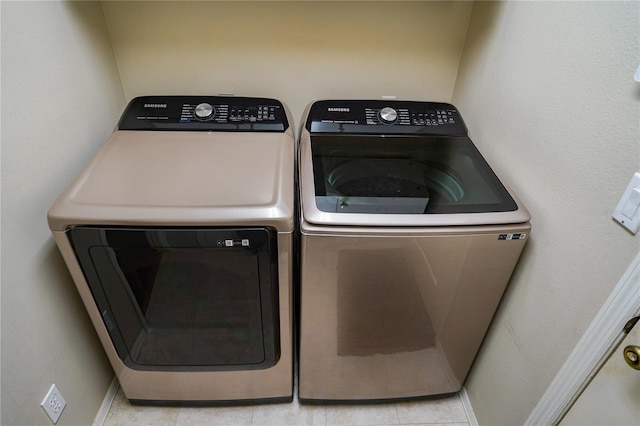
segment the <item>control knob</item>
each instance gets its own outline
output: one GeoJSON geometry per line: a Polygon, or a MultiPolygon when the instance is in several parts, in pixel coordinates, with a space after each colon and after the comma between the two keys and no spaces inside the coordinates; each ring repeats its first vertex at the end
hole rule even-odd
{"type": "Polygon", "coordinates": [[[387,124],[392,124],[396,122],[398,115],[396,110],[390,107],[383,107],[379,112],[379,118],[382,123],[387,124]]]}
{"type": "Polygon", "coordinates": [[[212,117],[214,113],[214,109],[213,106],[208,103],[201,103],[196,106],[195,110],[195,114],[196,118],[203,120],[207,119],[212,117]]]}

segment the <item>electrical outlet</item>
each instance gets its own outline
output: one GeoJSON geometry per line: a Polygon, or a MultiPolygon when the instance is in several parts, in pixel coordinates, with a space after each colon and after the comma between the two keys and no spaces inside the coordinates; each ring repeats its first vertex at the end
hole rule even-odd
{"type": "Polygon", "coordinates": [[[55,425],[66,405],[66,401],[54,383],[52,385],[45,397],[41,403],[41,406],[50,418],[55,425]]]}

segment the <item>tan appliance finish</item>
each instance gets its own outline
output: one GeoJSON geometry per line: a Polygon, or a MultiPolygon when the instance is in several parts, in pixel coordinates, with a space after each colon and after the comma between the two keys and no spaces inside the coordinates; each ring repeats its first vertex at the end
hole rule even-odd
{"type": "MultiPolygon", "coordinates": [[[[392,154],[394,139],[386,134],[370,152],[360,146],[376,142],[375,132],[423,131],[421,126],[410,126],[407,118],[403,127],[383,122],[385,107],[394,107],[394,102],[342,101],[320,101],[308,109],[299,144],[299,163],[301,215],[301,243],[299,396],[302,401],[329,401],[406,399],[455,393],[461,389],[526,242],[530,229],[529,214],[517,197],[504,188],[513,201],[512,211],[469,212],[446,214],[343,213],[319,208],[317,198],[318,179],[314,179],[314,167],[322,170],[318,158],[322,145],[318,145],[318,153],[312,150],[313,136],[319,134],[318,143],[334,139],[324,153],[341,156],[341,165],[349,161],[349,146],[359,152],[380,154],[380,146],[387,146],[392,154]],[[368,115],[358,115],[363,103],[368,115]],[[379,120],[371,111],[378,110],[379,120]]],[[[423,111],[432,107],[413,103],[397,107],[408,118],[412,109],[423,111]]],[[[460,137],[466,137],[466,129],[456,117],[460,137]]],[[[347,205],[351,200],[346,194],[342,199],[347,205]]],[[[408,145],[420,142],[415,137],[408,145]]],[[[332,175],[325,170],[325,178],[332,175]]]]}
{"type": "Polygon", "coordinates": [[[293,376],[292,341],[292,259],[294,164],[294,137],[290,128],[283,132],[117,131],[51,208],[48,214],[49,225],[126,397],[131,400],[146,401],[187,401],[191,403],[217,401],[288,399],[292,397],[293,376]],[[133,369],[124,364],[115,349],[67,234],[70,229],[82,225],[94,225],[176,227],[226,227],[263,226],[277,230],[280,357],[275,365],[266,369],[217,371],[154,371],[133,369]]]}
{"type": "Polygon", "coordinates": [[[302,270],[300,358],[300,398],[316,400],[363,400],[413,397],[453,393],[460,390],[526,241],[524,240],[498,241],[498,234],[529,233],[530,225],[470,227],[461,231],[455,227],[403,229],[393,228],[369,229],[352,227],[348,229],[319,227],[304,223],[302,227],[302,270]],[[497,258],[506,266],[494,267],[497,258]]]}

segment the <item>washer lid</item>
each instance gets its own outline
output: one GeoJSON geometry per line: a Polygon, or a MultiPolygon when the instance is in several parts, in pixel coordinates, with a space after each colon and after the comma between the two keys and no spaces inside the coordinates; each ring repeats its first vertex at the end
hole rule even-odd
{"type": "Polygon", "coordinates": [[[312,134],[301,143],[301,184],[304,219],[310,223],[341,225],[417,226],[476,224],[518,223],[529,221],[529,214],[503,185],[477,150],[468,137],[325,134],[312,134]]]}
{"type": "Polygon", "coordinates": [[[294,142],[291,133],[246,133],[117,131],[48,212],[51,230],[62,230],[70,226],[83,224],[118,225],[124,224],[139,225],[252,225],[273,226],[280,230],[291,230],[293,225],[293,206],[294,142]]]}

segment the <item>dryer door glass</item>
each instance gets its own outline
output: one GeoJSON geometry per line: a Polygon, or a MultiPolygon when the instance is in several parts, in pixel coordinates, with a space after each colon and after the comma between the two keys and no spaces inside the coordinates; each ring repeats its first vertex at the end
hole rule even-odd
{"type": "Polygon", "coordinates": [[[276,233],[267,229],[123,229],[80,227],[70,230],[71,240],[94,298],[117,351],[124,363],[135,369],[223,370],[267,368],[275,364],[279,356],[277,290],[276,233]]]}
{"type": "Polygon", "coordinates": [[[465,137],[435,137],[351,135],[313,135],[311,141],[316,202],[319,211],[347,213],[431,214],[446,213],[475,213],[513,211],[517,209],[517,205],[470,140],[465,137]]]}

